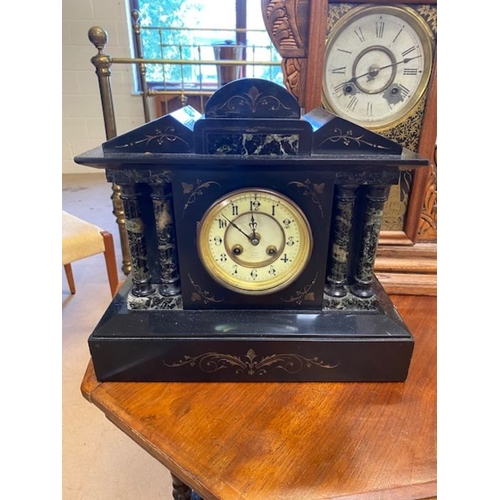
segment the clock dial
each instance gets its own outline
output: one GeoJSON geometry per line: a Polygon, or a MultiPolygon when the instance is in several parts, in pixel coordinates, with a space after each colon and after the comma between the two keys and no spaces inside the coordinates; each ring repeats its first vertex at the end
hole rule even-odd
{"type": "Polygon", "coordinates": [[[235,191],[218,200],[207,210],[199,224],[197,245],[200,259],[206,270],[218,283],[231,290],[244,294],[266,294],[273,293],[285,287],[297,278],[307,265],[312,249],[312,236],[309,224],[301,209],[290,199],[277,192],[258,188],[235,191]]]}
{"type": "Polygon", "coordinates": [[[379,129],[396,125],[408,115],[422,96],[427,86],[431,72],[432,46],[432,36],[426,24],[412,9],[401,6],[362,6],[352,10],[341,19],[332,32],[327,43],[323,79],[323,105],[340,116],[371,129],[379,129]]]}

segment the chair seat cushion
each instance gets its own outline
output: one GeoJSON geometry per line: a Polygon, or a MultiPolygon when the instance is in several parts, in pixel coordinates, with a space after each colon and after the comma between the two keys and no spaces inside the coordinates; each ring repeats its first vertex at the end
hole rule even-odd
{"type": "Polygon", "coordinates": [[[103,238],[101,234],[102,229],[95,225],[87,222],[62,210],[62,263],[63,265],[100,253],[104,252],[105,248],[103,238]]]}

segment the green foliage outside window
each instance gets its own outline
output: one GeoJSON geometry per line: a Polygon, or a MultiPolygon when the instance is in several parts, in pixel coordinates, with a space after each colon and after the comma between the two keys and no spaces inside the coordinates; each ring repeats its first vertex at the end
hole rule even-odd
{"type": "MultiPolygon", "coordinates": [[[[145,58],[181,60],[214,60],[213,44],[229,40],[236,43],[235,24],[235,0],[211,2],[200,0],[140,0],[138,4],[139,8],[143,54],[145,58]]],[[[146,64],[146,66],[146,78],[149,87],[188,87],[203,88],[217,85],[216,65],[146,64]]],[[[259,32],[247,31],[247,60],[266,60],[279,62],[281,58],[270,42],[267,32],[259,32]]],[[[257,66],[247,66],[247,75],[267,79],[283,85],[283,78],[280,66],[257,66]]],[[[252,4],[252,15],[257,12],[252,4]]]]}

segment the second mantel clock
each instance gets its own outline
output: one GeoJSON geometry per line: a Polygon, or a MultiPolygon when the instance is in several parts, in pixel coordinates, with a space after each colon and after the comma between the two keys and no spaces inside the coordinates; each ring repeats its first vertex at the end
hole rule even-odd
{"type": "MultiPolygon", "coordinates": [[[[435,0],[408,0],[404,2],[389,0],[341,2],[334,0],[288,0],[284,2],[262,0],[262,12],[268,34],[282,57],[282,64],[285,86],[294,94],[305,111],[322,106],[336,114],[372,130],[427,158],[434,158],[436,142],[437,58],[437,5],[435,0]]],[[[436,164],[431,163],[429,168],[411,172],[402,172],[398,185],[392,187],[384,212],[377,269],[384,277],[384,284],[397,293],[435,293],[436,285],[435,263],[437,230],[437,210],[436,206],[437,180],[436,164]]]]}
{"type": "Polygon", "coordinates": [[[422,97],[430,80],[432,66],[433,44],[431,31],[423,19],[411,8],[401,5],[371,5],[355,7],[341,18],[330,33],[325,50],[325,62],[323,70],[323,102],[326,108],[345,118],[371,129],[382,129],[396,125],[405,119],[422,97]]]}

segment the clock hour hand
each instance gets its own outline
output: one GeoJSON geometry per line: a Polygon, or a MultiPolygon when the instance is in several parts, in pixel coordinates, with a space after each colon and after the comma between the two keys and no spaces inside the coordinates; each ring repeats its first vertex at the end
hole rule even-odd
{"type": "Polygon", "coordinates": [[[252,242],[252,237],[247,234],[232,221],[227,217],[223,214],[221,215],[236,229],[240,232],[251,242],[252,242]]]}
{"type": "Polygon", "coordinates": [[[260,237],[256,232],[257,224],[252,211],[251,216],[251,222],[249,225],[252,231],[252,237],[250,238],[250,242],[255,246],[259,244],[260,238],[260,237]]]}
{"type": "Polygon", "coordinates": [[[369,71],[360,75],[352,77],[341,85],[345,85],[351,83],[355,83],[355,81],[368,75],[369,79],[374,79],[378,74],[381,70],[396,66],[400,64],[405,64],[422,56],[420,55],[412,57],[403,59],[403,60],[393,63],[380,67],[373,66],[369,71]]]}
{"type": "Polygon", "coordinates": [[[251,218],[251,222],[249,225],[252,231],[252,234],[255,239],[257,223],[256,222],[252,211],[251,218]]]}

